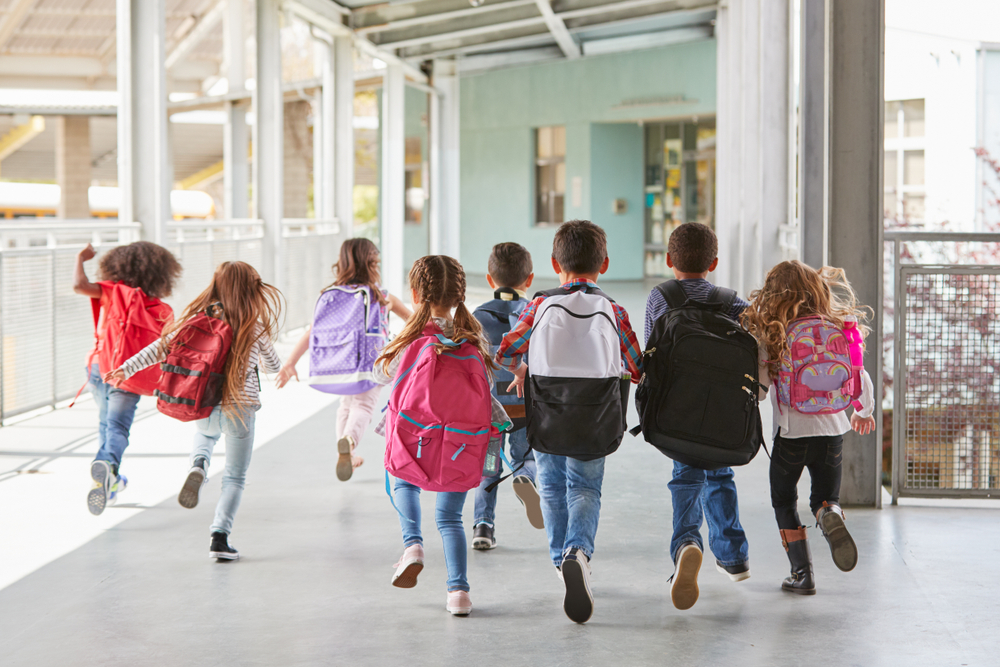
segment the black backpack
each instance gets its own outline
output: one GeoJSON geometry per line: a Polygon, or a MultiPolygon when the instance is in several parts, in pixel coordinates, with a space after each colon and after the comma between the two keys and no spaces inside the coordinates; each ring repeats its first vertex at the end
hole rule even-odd
{"type": "Polygon", "coordinates": [[[758,348],[756,340],[729,316],[736,296],[733,290],[715,287],[706,303],[689,299],[679,281],[671,280],[655,287],[665,298],[669,311],[653,324],[644,354],[644,374],[636,391],[636,403],[641,425],[632,431],[635,436],[641,430],[646,440],[670,458],[687,465],[708,470],[748,464],[757,454],[763,438],[758,405],[758,348]]]}

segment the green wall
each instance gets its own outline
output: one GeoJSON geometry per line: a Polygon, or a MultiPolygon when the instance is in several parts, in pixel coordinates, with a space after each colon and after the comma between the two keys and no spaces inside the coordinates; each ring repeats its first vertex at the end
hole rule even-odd
{"type": "Polygon", "coordinates": [[[517,241],[531,250],[538,275],[547,275],[554,227],[533,226],[534,129],[544,125],[565,125],[567,133],[567,170],[566,217],[592,219],[608,232],[611,263],[606,279],[638,279],[643,275],[643,145],[640,121],[715,113],[716,51],[714,39],[642,51],[554,62],[463,77],[460,84],[461,124],[461,257],[468,273],[483,275],[491,247],[501,241],[517,241]],[[581,180],[581,206],[572,207],[572,178],[581,180]],[[627,199],[627,213],[612,214],[612,201],[617,198],[627,199]],[[661,104],[658,100],[682,95],[685,103],[661,104]]]}

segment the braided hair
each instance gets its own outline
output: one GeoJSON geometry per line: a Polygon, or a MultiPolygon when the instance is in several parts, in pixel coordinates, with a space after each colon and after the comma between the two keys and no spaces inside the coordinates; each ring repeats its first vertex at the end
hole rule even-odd
{"type": "MultiPolygon", "coordinates": [[[[384,371],[388,372],[390,363],[412,343],[422,336],[424,330],[432,315],[432,306],[450,309],[454,308],[454,329],[453,338],[456,342],[467,341],[477,348],[489,372],[496,368],[489,352],[489,346],[479,323],[465,305],[466,287],[466,276],[460,263],[453,258],[441,255],[429,255],[416,260],[409,273],[409,286],[416,292],[419,303],[417,310],[407,322],[402,332],[385,347],[376,362],[382,364],[384,371]]],[[[437,346],[438,354],[447,347],[440,342],[437,346]]]]}

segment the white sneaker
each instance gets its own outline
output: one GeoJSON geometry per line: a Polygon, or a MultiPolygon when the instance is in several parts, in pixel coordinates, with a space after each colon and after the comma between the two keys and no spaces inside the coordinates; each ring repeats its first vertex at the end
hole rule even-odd
{"type": "Polygon", "coordinates": [[[199,501],[201,489],[207,480],[206,467],[205,468],[206,460],[201,457],[197,457],[189,471],[178,497],[178,501],[181,506],[190,509],[196,507],[199,501]]]}
{"type": "Polygon", "coordinates": [[[544,520],[540,504],[540,498],[535,484],[527,475],[517,475],[512,481],[512,487],[516,496],[521,503],[525,510],[530,524],[537,529],[544,529],[544,520]]]}
{"type": "Polygon", "coordinates": [[[469,592],[459,590],[447,592],[446,610],[456,616],[468,616],[472,610],[472,605],[469,592]]]}
{"type": "Polygon", "coordinates": [[[580,550],[574,547],[565,556],[560,569],[560,573],[565,585],[564,611],[570,619],[577,623],[585,623],[590,619],[593,613],[594,602],[589,581],[590,573],[589,558],[580,550]]]}
{"type": "Polygon", "coordinates": [[[422,544],[415,544],[406,548],[398,562],[395,565],[396,569],[391,581],[391,585],[402,588],[411,588],[417,585],[417,575],[422,571],[424,555],[422,544]]]}
{"type": "Polygon", "coordinates": [[[699,592],[697,577],[702,563],[703,554],[700,548],[694,543],[686,543],[677,553],[675,573],[671,579],[671,598],[674,605],[677,609],[684,610],[690,609],[698,600],[699,592]]]}

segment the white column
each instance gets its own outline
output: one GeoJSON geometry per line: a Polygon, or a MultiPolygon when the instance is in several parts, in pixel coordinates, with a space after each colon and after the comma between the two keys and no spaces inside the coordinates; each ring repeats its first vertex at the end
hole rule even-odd
{"type": "Polygon", "coordinates": [[[89,116],[61,116],[56,118],[56,179],[60,189],[61,195],[56,216],[63,219],[88,219],[91,215],[89,204],[89,188],[91,180],[91,145],[90,120],[89,116]]]}
{"type": "Polygon", "coordinates": [[[118,109],[118,169],[120,194],[119,219],[142,222],[142,237],[162,244],[165,239],[165,226],[171,215],[169,198],[173,177],[169,159],[166,104],[165,43],[165,21],[164,0],[118,0],[116,5],[117,43],[117,79],[120,97],[118,109]]]}
{"type": "Polygon", "coordinates": [[[403,69],[400,65],[389,64],[384,71],[382,94],[382,151],[381,204],[379,214],[381,224],[382,244],[381,253],[384,284],[391,293],[401,294],[404,286],[404,214],[405,160],[404,114],[405,82],[403,69]]]}
{"type": "Polygon", "coordinates": [[[331,214],[339,220],[342,238],[348,238],[353,235],[353,201],[355,156],[354,151],[354,130],[353,126],[355,89],[354,82],[354,49],[350,39],[346,37],[335,37],[333,49],[333,122],[331,126],[333,138],[333,200],[331,214]]]}
{"type": "MultiPolygon", "coordinates": [[[[224,214],[230,219],[240,219],[249,217],[249,201],[248,129],[246,121],[246,107],[229,101],[226,105],[226,122],[224,130],[224,214]]],[[[245,46],[246,32],[243,2],[231,1],[227,3],[224,21],[224,66],[230,92],[244,91],[246,78],[245,57],[245,46]]]]}
{"type": "Polygon", "coordinates": [[[742,147],[741,138],[742,114],[741,85],[742,81],[741,61],[742,53],[742,3],[738,0],[719,5],[716,26],[717,61],[717,142],[715,223],[719,244],[720,261],[715,282],[741,291],[739,261],[743,249],[741,245],[741,181],[742,147]]]}
{"type": "Polygon", "coordinates": [[[430,234],[431,252],[451,256],[460,260],[460,116],[459,79],[454,60],[435,60],[433,64],[433,85],[441,94],[431,96],[431,119],[430,234]]]}
{"type": "Polygon", "coordinates": [[[767,271],[785,257],[780,245],[781,226],[789,224],[791,171],[794,167],[789,151],[791,72],[789,67],[791,4],[788,0],[762,0],[760,7],[760,81],[761,221],[761,266],[750,287],[760,287],[767,271]]]}
{"type": "Polygon", "coordinates": [[[256,30],[257,40],[256,63],[256,86],[254,94],[255,121],[254,126],[254,215],[264,223],[262,278],[280,288],[284,282],[282,260],[283,242],[282,229],[283,207],[283,138],[284,130],[283,95],[281,81],[281,51],[279,27],[280,0],[256,0],[256,30]]]}
{"type": "Polygon", "coordinates": [[[828,109],[829,97],[827,19],[828,6],[826,0],[802,0],[800,23],[800,75],[799,94],[800,114],[799,143],[799,166],[800,258],[808,265],[818,267],[828,264],[828,216],[829,118],[828,109]]]}

